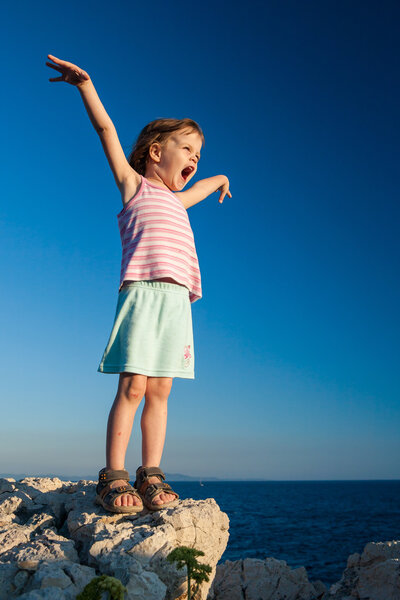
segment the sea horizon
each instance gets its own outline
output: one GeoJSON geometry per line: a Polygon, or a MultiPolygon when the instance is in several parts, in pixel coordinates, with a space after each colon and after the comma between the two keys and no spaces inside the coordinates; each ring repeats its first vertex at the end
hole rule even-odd
{"type": "MultiPolygon", "coordinates": [[[[400,478],[371,478],[349,479],[279,479],[257,478],[227,478],[205,477],[165,472],[166,478],[173,482],[208,482],[212,483],[225,482],[266,482],[293,483],[297,482],[301,483],[312,482],[318,483],[321,482],[363,482],[386,481],[400,481],[400,478]]],[[[54,473],[55,472],[48,472],[39,474],[17,473],[0,473],[0,478],[5,478],[10,477],[17,480],[27,477],[35,477],[42,478],[46,477],[53,478],[57,477],[62,480],[69,481],[91,480],[95,481],[99,478],[96,474],[70,475],[54,473]]]]}

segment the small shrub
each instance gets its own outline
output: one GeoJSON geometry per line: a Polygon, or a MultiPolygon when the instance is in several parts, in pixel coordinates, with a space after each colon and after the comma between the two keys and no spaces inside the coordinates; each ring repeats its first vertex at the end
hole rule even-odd
{"type": "Polygon", "coordinates": [[[76,600],[101,600],[102,593],[106,591],[110,600],[124,600],[126,589],[119,579],[105,575],[101,575],[91,580],[85,587],[81,593],[77,596],[76,600]]]}
{"type": "Polygon", "coordinates": [[[193,594],[194,596],[197,592],[202,581],[209,581],[209,574],[212,570],[211,566],[197,562],[197,556],[204,556],[204,552],[201,551],[194,548],[190,548],[185,546],[175,548],[167,557],[167,560],[172,563],[175,563],[178,569],[183,569],[186,565],[188,585],[187,596],[188,600],[192,600],[191,580],[195,581],[196,585],[193,594]]]}

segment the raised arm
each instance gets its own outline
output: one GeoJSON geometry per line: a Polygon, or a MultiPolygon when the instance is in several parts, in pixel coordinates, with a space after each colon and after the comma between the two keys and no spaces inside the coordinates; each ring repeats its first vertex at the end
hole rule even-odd
{"type": "Polygon", "coordinates": [[[129,165],[122,148],[114,125],[101,102],[90,77],[87,72],[72,63],[59,59],[49,53],[48,57],[54,63],[46,62],[47,65],[61,73],[60,77],[48,79],[53,82],[63,81],[77,87],[92,124],[99,136],[105,153],[116,182],[121,192],[129,180],[135,182],[138,186],[141,180],[139,174],[129,165]]]}
{"type": "Polygon", "coordinates": [[[213,177],[207,178],[196,182],[192,187],[185,191],[176,193],[175,194],[181,201],[186,209],[203,200],[216,191],[220,191],[219,203],[223,203],[223,198],[227,195],[231,198],[232,196],[229,190],[229,179],[224,175],[218,175],[213,177]]]}

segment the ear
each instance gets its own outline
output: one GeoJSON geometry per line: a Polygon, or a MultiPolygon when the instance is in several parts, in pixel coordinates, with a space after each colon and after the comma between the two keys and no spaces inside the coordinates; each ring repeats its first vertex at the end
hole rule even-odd
{"type": "Polygon", "coordinates": [[[155,142],[150,146],[149,151],[149,156],[153,161],[158,163],[161,159],[161,149],[162,151],[161,145],[157,142],[155,142]]]}

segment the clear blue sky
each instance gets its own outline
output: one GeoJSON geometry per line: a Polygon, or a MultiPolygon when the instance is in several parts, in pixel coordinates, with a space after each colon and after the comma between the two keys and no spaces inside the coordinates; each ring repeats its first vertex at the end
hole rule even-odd
{"type": "MultiPolygon", "coordinates": [[[[2,198],[0,217],[1,402],[0,472],[95,474],[104,464],[105,424],[119,377],[96,372],[111,329],[116,305],[121,252],[116,215],[122,206],[117,187],[77,90],[63,83],[48,83],[55,72],[44,65],[48,52],[87,69],[128,153],[141,127],[157,117],[193,118],[202,126],[206,138],[197,179],[223,173],[230,177],[232,197],[219,206],[217,193],[189,210],[203,279],[203,298],[193,305],[196,380],[175,379],[170,397],[168,433],[162,467],[169,472],[228,478],[303,479],[341,479],[400,478],[399,307],[399,87],[398,2],[291,1],[283,2],[152,2],[70,2],[65,7],[49,2],[6,3],[1,10],[2,85],[2,198]]],[[[133,472],[140,463],[138,418],[125,465],[133,472]]]]}

